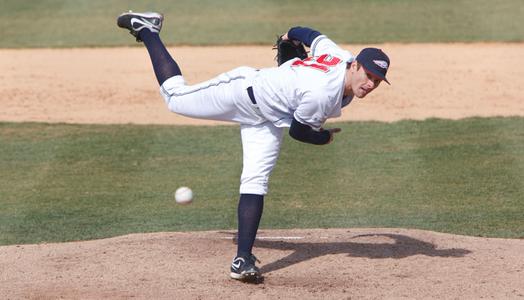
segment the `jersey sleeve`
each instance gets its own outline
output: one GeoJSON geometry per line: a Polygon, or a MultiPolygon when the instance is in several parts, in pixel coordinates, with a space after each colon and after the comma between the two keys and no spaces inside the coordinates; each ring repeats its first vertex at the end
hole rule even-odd
{"type": "Polygon", "coordinates": [[[293,115],[296,120],[303,124],[308,125],[315,130],[319,130],[323,125],[329,116],[332,110],[331,106],[330,99],[323,95],[309,91],[309,92],[304,95],[293,115]]]}
{"type": "Polygon", "coordinates": [[[345,50],[341,48],[335,43],[326,36],[324,35],[318,35],[313,41],[310,48],[311,50],[312,56],[319,56],[324,54],[328,54],[333,55],[340,57],[345,61],[349,63],[354,60],[354,56],[350,52],[345,50]]]}
{"type": "Polygon", "coordinates": [[[301,42],[308,47],[310,47],[315,38],[321,35],[321,33],[313,29],[306,27],[292,27],[288,32],[288,37],[293,40],[297,40],[301,42]]]}
{"type": "Polygon", "coordinates": [[[323,145],[329,143],[331,137],[331,133],[326,130],[322,131],[318,131],[314,130],[308,125],[303,124],[295,119],[293,119],[290,127],[289,132],[290,136],[299,141],[306,143],[318,145],[323,145]]]}

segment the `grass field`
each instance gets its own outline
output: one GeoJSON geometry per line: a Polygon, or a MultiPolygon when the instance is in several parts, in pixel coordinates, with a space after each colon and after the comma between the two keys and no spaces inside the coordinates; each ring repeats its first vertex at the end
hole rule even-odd
{"type": "Polygon", "coordinates": [[[425,42],[524,41],[524,29],[519,22],[524,15],[524,7],[521,0],[503,0],[499,1],[481,0],[427,0],[423,1],[407,0],[353,0],[314,1],[310,0],[277,1],[257,0],[225,0],[221,1],[201,0],[155,1],[94,0],[90,1],[48,0],[33,1],[25,0],[0,0],[0,25],[3,30],[0,48],[13,47],[65,47],[133,45],[135,41],[115,26],[115,17],[130,8],[136,11],[155,10],[163,12],[166,16],[163,38],[167,44],[192,44],[205,45],[228,44],[270,44],[275,40],[275,36],[296,25],[311,26],[327,34],[334,40],[340,43],[425,42]]]}
{"type": "MultiPolygon", "coordinates": [[[[137,232],[194,230],[235,228],[239,176],[241,169],[241,146],[238,126],[198,127],[118,125],[77,125],[26,123],[0,123],[0,244],[31,243],[49,241],[66,241],[98,238],[137,232]],[[181,184],[194,188],[197,200],[190,206],[175,205],[172,192],[181,184]]],[[[261,228],[384,227],[417,228],[472,235],[523,238],[524,231],[524,118],[472,118],[458,121],[434,120],[422,121],[405,121],[393,123],[365,122],[339,123],[343,130],[334,144],[327,146],[304,145],[286,136],[279,162],[271,179],[261,228]]]]}

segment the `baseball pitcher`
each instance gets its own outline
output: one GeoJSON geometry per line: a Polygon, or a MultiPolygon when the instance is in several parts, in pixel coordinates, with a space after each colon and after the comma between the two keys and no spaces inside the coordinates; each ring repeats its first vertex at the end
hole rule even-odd
{"type": "Polygon", "coordinates": [[[375,48],[365,48],[355,57],[349,52],[340,48],[326,36],[310,28],[300,27],[292,28],[277,40],[279,66],[260,70],[245,66],[223,73],[212,79],[195,85],[187,85],[178,65],[165,48],[159,36],[163,21],[163,15],[154,12],[140,13],[127,12],[118,17],[117,25],[130,31],[137,41],[144,43],[150,56],[154,71],[160,87],[160,92],[169,110],[188,117],[235,122],[239,123],[243,150],[243,168],[240,180],[238,212],[238,240],[237,253],[231,265],[229,277],[246,282],[258,282],[262,276],[259,269],[255,264],[257,260],[252,251],[263,209],[263,200],[268,191],[268,180],[278,158],[284,130],[288,129],[290,136],[302,142],[318,145],[330,144],[340,128],[323,128],[326,119],[340,116],[342,108],[350,104],[354,97],[362,98],[377,88],[382,81],[387,81],[386,74],[390,64],[389,58],[382,50],[375,48]],[[303,45],[310,47],[311,57],[299,50],[303,45]],[[298,54],[282,53],[287,47],[298,54]]]}

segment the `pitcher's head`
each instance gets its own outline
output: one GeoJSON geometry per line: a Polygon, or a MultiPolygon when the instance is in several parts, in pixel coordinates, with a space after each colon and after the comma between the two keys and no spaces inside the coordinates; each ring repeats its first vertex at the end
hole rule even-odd
{"type": "Polygon", "coordinates": [[[350,82],[346,83],[353,93],[353,95],[359,98],[363,98],[377,87],[381,81],[389,82],[385,76],[390,65],[389,57],[380,49],[376,48],[364,48],[357,56],[355,61],[351,63],[351,65],[348,70],[351,74],[350,79],[349,77],[350,82]]]}

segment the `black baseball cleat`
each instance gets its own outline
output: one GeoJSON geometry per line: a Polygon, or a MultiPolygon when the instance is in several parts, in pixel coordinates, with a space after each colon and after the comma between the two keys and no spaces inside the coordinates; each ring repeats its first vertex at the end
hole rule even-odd
{"type": "Polygon", "coordinates": [[[146,28],[155,33],[159,33],[161,29],[163,21],[163,15],[155,12],[135,13],[131,11],[121,14],[117,19],[117,25],[122,28],[128,29],[133,36],[135,37],[137,42],[141,42],[139,35],[140,30],[146,28]]]}
{"type": "Polygon", "coordinates": [[[252,253],[249,257],[243,256],[238,256],[233,259],[231,266],[231,270],[230,277],[237,280],[244,282],[251,283],[261,283],[263,279],[259,268],[255,266],[255,262],[260,262],[252,253]]]}

